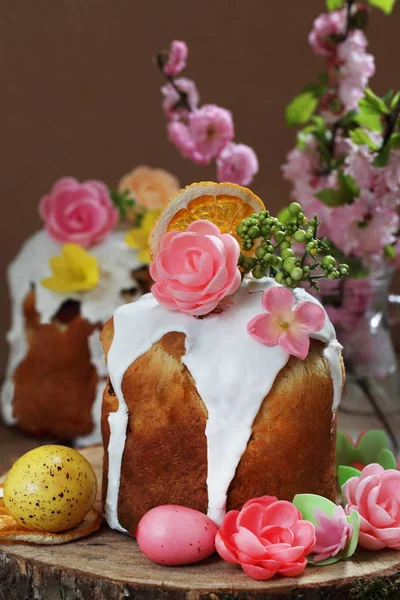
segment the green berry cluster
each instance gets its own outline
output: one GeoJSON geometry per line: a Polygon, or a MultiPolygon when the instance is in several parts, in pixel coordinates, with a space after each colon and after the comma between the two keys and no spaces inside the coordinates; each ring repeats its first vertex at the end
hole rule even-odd
{"type": "Polygon", "coordinates": [[[243,251],[240,256],[239,263],[243,274],[251,273],[257,280],[265,276],[273,276],[276,281],[289,287],[295,287],[302,282],[308,282],[310,286],[318,289],[317,280],[322,278],[339,279],[349,274],[349,267],[345,264],[338,265],[334,257],[329,254],[329,247],[325,239],[317,238],[317,231],[319,224],[316,216],[309,220],[305,217],[300,204],[294,202],[289,205],[284,223],[273,216],[266,210],[244,219],[237,227],[236,232],[241,238],[243,251]],[[304,252],[301,257],[296,256],[292,248],[292,242],[304,243],[304,252]],[[252,257],[247,255],[255,247],[252,257]]]}

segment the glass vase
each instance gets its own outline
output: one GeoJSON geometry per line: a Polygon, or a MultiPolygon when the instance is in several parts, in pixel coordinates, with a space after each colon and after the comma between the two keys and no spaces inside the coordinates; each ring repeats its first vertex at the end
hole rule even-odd
{"type": "Polygon", "coordinates": [[[343,347],[343,354],[346,370],[346,381],[339,413],[339,428],[356,436],[362,429],[385,429],[391,441],[394,450],[398,450],[400,441],[400,383],[397,359],[389,326],[400,320],[400,297],[389,293],[394,271],[383,262],[372,266],[368,276],[359,279],[325,280],[321,282],[320,298],[336,329],[338,338],[343,347]]]}

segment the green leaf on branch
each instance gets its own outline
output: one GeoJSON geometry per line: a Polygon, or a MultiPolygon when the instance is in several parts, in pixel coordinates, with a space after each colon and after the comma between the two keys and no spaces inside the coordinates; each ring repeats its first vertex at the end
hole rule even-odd
{"type": "Polygon", "coordinates": [[[129,190],[127,190],[120,192],[116,190],[110,189],[110,196],[114,204],[117,208],[119,212],[120,218],[122,220],[126,218],[127,214],[127,207],[131,208],[135,205],[135,201],[131,198],[129,190]]]}
{"type": "Polygon", "coordinates": [[[308,122],[312,116],[317,106],[318,102],[317,98],[315,96],[314,92],[308,91],[302,93],[294,98],[286,107],[285,114],[286,121],[288,126],[302,125],[308,122]]]}
{"type": "Polygon", "coordinates": [[[367,0],[370,5],[380,9],[387,15],[391,14],[392,11],[394,7],[396,0],[367,0]]]}
{"type": "Polygon", "coordinates": [[[389,244],[384,247],[384,255],[386,259],[392,260],[396,258],[396,250],[394,246],[390,244],[389,244]]]}
{"type": "Polygon", "coordinates": [[[359,128],[350,131],[350,136],[353,142],[359,145],[367,145],[371,149],[375,151],[379,149],[379,147],[369,136],[363,129],[359,128]]]}
{"type": "Polygon", "coordinates": [[[375,158],[373,162],[373,165],[377,167],[384,167],[388,164],[390,155],[390,145],[386,144],[379,152],[375,158]]]}
{"type": "Polygon", "coordinates": [[[390,147],[393,149],[400,149],[400,133],[395,133],[394,135],[393,133],[390,139],[390,147]]]}
{"type": "Polygon", "coordinates": [[[340,168],[338,171],[338,188],[325,188],[314,195],[328,206],[333,207],[352,203],[359,194],[359,189],[356,184],[354,178],[350,175],[346,175],[340,168]]]}
{"type": "Polygon", "coordinates": [[[344,0],[326,0],[326,2],[327,10],[330,11],[337,10],[343,7],[344,3],[344,0]]]}
{"type": "Polygon", "coordinates": [[[354,121],[359,125],[373,131],[383,132],[382,119],[382,115],[381,111],[377,109],[376,105],[372,103],[365,97],[360,100],[359,105],[359,113],[354,116],[354,121]]]}
{"type": "Polygon", "coordinates": [[[389,109],[386,105],[383,99],[376,95],[369,87],[364,90],[365,95],[363,99],[360,100],[360,102],[365,99],[368,103],[370,107],[375,109],[382,114],[389,114],[389,109]]]}
{"type": "Polygon", "coordinates": [[[393,110],[397,104],[400,98],[400,91],[398,91],[394,96],[391,101],[390,104],[390,109],[393,110]]]}

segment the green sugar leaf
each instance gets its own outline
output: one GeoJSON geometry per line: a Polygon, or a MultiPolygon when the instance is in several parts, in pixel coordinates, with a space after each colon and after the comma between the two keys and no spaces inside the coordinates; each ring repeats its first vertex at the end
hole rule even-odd
{"type": "Polygon", "coordinates": [[[313,91],[308,91],[302,93],[294,98],[286,107],[285,114],[286,121],[288,126],[302,125],[308,122],[316,109],[318,102],[313,91]]]}
{"type": "Polygon", "coordinates": [[[390,144],[386,144],[383,149],[379,151],[373,162],[373,165],[377,167],[384,167],[388,164],[390,155],[390,144]]]}

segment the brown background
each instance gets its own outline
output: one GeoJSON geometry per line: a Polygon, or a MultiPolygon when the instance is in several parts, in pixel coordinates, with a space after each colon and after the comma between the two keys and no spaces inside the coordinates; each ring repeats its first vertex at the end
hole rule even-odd
{"type": "MultiPolygon", "coordinates": [[[[114,186],[121,175],[140,163],[167,168],[179,176],[183,184],[196,180],[214,178],[215,169],[195,166],[180,157],[164,138],[165,121],[160,106],[161,76],[152,63],[152,56],[175,38],[186,39],[190,48],[190,64],[186,74],[195,79],[204,102],[213,102],[232,109],[235,119],[237,139],[254,147],[260,159],[260,171],[253,188],[273,210],[288,201],[289,188],[280,177],[280,166],[294,142],[294,132],[284,126],[283,107],[322,67],[322,61],[312,54],[306,40],[314,17],[324,9],[324,0],[205,0],[198,2],[183,0],[2,0],[0,4],[0,105],[1,109],[0,152],[1,175],[0,264],[0,374],[6,357],[6,346],[3,337],[9,323],[9,311],[5,277],[5,267],[26,237],[41,226],[37,208],[39,198],[59,176],[72,175],[80,179],[99,178],[114,186]]],[[[378,71],[372,85],[381,94],[390,86],[399,87],[399,44],[400,8],[389,18],[375,10],[369,28],[370,50],[376,55],[378,71]]]]}

